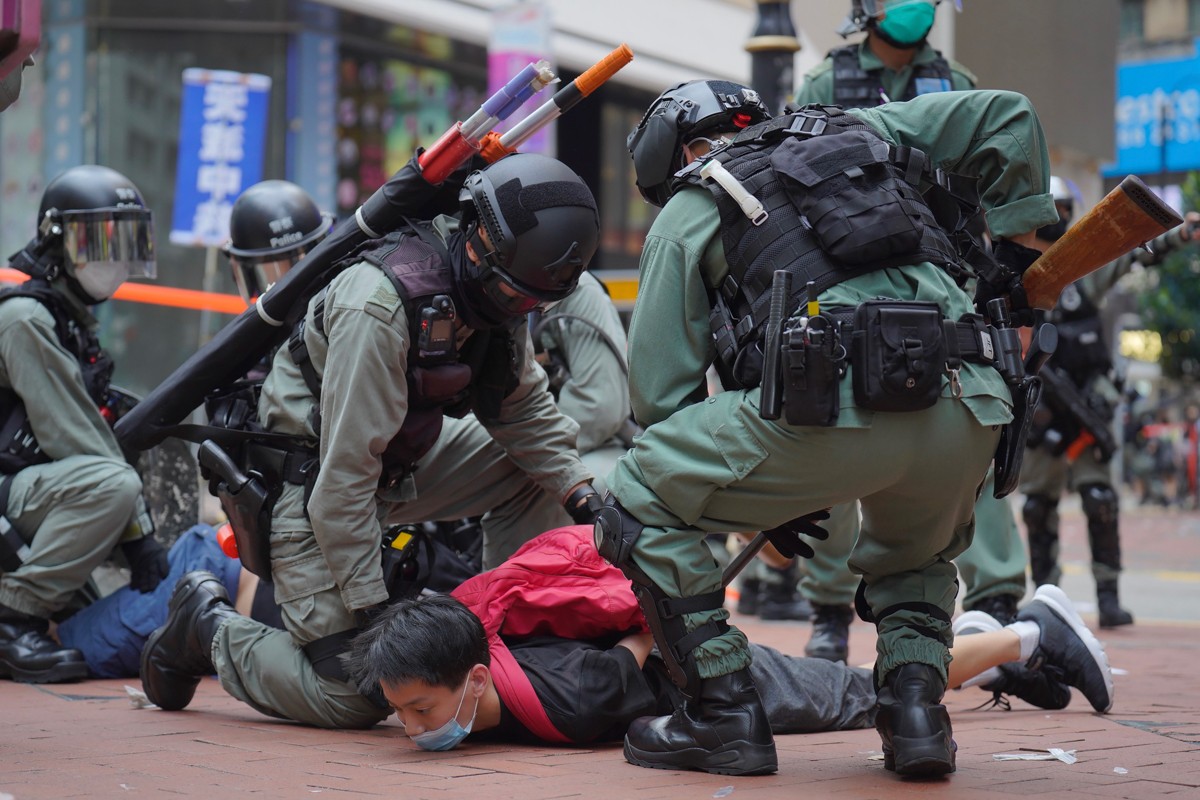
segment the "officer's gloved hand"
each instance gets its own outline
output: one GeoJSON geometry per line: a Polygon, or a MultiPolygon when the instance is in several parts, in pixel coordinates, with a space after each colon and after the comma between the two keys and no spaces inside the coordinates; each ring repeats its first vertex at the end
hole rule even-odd
{"type": "Polygon", "coordinates": [[[798,556],[808,559],[814,558],[815,552],[809,544],[799,537],[803,535],[822,541],[827,539],[829,535],[828,531],[815,523],[830,518],[830,510],[826,509],[788,521],[777,527],[763,532],[772,545],[786,558],[792,558],[798,556]]]}
{"type": "Polygon", "coordinates": [[[578,488],[564,501],[564,507],[570,515],[576,524],[590,526],[594,524],[598,514],[603,505],[603,500],[590,483],[585,483],[578,488]]]}
{"type": "Polygon", "coordinates": [[[121,545],[123,553],[129,564],[131,572],[130,587],[141,593],[147,593],[155,589],[168,574],[170,569],[166,551],[152,534],[126,542],[121,545]]]}
{"type": "Polygon", "coordinates": [[[375,605],[364,608],[357,609],[352,612],[354,617],[355,623],[357,628],[364,630],[370,626],[387,608],[387,603],[380,603],[375,605]]]}

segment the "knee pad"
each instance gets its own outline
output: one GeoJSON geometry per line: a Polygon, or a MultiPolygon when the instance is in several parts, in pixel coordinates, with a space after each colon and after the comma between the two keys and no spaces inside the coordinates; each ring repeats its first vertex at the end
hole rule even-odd
{"type": "Polygon", "coordinates": [[[613,565],[624,571],[624,567],[629,561],[630,555],[645,526],[625,509],[609,491],[604,498],[604,504],[597,513],[594,525],[594,542],[600,556],[613,565]]]}
{"type": "Polygon", "coordinates": [[[1112,487],[1104,484],[1088,484],[1080,489],[1083,510],[1090,523],[1094,521],[1100,524],[1116,523],[1118,511],[1118,498],[1112,487]]]}
{"type": "Polygon", "coordinates": [[[701,681],[693,652],[699,645],[728,631],[730,627],[722,620],[711,620],[688,632],[684,615],[722,608],[724,603],[724,588],[706,594],[681,598],[671,597],[640,568],[632,557],[632,550],[645,527],[609,493],[597,516],[594,530],[595,544],[600,555],[620,570],[629,580],[658,647],[671,680],[689,697],[696,697],[701,681]]]}
{"type": "Polygon", "coordinates": [[[1057,500],[1046,495],[1030,494],[1026,499],[1022,509],[1022,516],[1027,528],[1031,541],[1037,538],[1057,538],[1057,500]]]}

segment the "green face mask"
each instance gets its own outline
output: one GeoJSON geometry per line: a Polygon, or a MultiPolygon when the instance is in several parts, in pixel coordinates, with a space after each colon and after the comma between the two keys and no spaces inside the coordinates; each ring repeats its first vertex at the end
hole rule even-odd
{"type": "Polygon", "coordinates": [[[886,6],[886,15],[877,25],[877,29],[889,43],[902,47],[916,45],[925,39],[932,27],[935,15],[935,7],[933,3],[920,1],[886,6]]]}

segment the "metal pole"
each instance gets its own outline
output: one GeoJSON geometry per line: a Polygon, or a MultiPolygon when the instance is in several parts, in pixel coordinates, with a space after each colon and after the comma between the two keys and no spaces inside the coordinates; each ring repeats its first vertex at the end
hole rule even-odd
{"type": "Polygon", "coordinates": [[[751,55],[751,85],[759,94],[763,102],[773,115],[779,113],[791,97],[795,88],[794,67],[794,55],[801,47],[790,14],[789,0],[757,0],[757,19],[755,28],[744,47],[751,55]]]}

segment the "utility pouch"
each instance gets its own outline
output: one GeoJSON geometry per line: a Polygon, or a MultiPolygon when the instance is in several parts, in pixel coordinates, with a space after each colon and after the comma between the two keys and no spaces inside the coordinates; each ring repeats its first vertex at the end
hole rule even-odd
{"type": "Polygon", "coordinates": [[[771,153],[770,160],[790,198],[802,215],[823,250],[847,266],[868,264],[916,252],[919,248],[925,228],[917,206],[923,202],[913,188],[895,174],[889,145],[880,138],[862,131],[853,130],[807,138],[792,137],[785,140],[771,153]]]}
{"type": "Polygon", "coordinates": [[[845,359],[845,351],[840,342],[836,327],[828,317],[820,316],[805,320],[805,325],[794,325],[784,332],[782,355],[783,375],[783,406],[786,422],[790,425],[831,426],[836,422],[839,412],[839,386],[842,364],[845,359]]]}
{"type": "Polygon", "coordinates": [[[246,569],[264,580],[271,580],[269,539],[272,507],[274,502],[264,483],[262,475],[255,471],[242,472],[226,452],[212,440],[206,440],[200,445],[198,457],[203,477],[209,481],[210,490],[219,500],[233,530],[240,560],[246,569]]]}
{"type": "Polygon", "coordinates": [[[941,392],[941,382],[946,360],[946,348],[940,308],[933,302],[885,300],[869,300],[857,306],[852,346],[853,382],[856,405],[867,410],[886,412],[918,411],[934,406],[941,392]]]}

